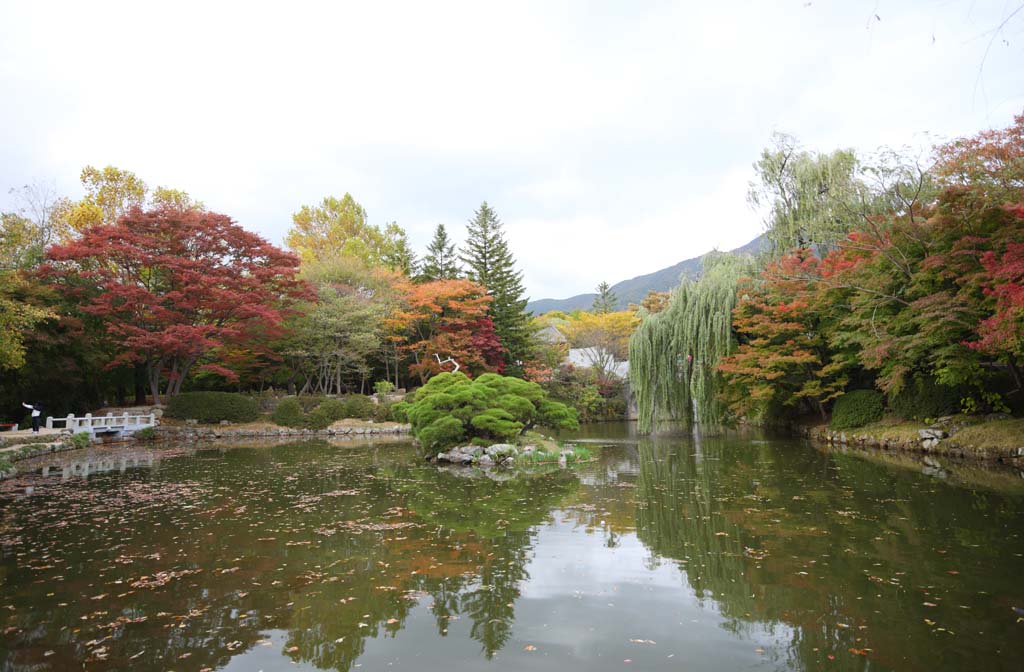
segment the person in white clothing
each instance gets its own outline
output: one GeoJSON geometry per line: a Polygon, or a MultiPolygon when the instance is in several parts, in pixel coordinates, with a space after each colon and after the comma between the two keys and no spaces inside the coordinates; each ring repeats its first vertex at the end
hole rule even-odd
{"type": "Polygon", "coordinates": [[[23,402],[23,406],[31,410],[32,425],[33,433],[38,433],[41,413],[43,408],[41,404],[28,404],[23,402]]]}

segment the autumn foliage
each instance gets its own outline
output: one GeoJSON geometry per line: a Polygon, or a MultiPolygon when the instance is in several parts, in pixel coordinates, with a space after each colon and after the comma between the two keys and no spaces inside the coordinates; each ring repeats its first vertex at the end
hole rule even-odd
{"type": "Polygon", "coordinates": [[[420,284],[404,281],[397,286],[403,297],[401,306],[392,313],[386,321],[393,338],[401,344],[400,349],[412,360],[408,371],[423,382],[436,373],[454,370],[452,363],[441,364],[438,360],[454,359],[459,365],[461,372],[473,375],[490,372],[499,374],[504,370],[503,349],[488,312],[491,299],[484,287],[467,280],[437,280],[420,284]]]}
{"type": "Polygon", "coordinates": [[[133,209],[114,224],[89,227],[70,243],[50,247],[41,275],[79,298],[81,312],[103,318],[106,334],[117,349],[109,368],[144,362],[153,398],[176,394],[194,366],[231,377],[235,374],[210,357],[212,352],[277,329],[291,300],[306,294],[305,284],[297,279],[298,260],[220,214],[167,206],[149,211],[133,209]]]}

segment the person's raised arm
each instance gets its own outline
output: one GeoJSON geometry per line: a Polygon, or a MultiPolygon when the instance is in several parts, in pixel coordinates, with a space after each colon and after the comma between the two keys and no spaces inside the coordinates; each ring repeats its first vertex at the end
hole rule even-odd
{"type": "Polygon", "coordinates": [[[23,402],[23,407],[33,410],[34,410],[34,406],[23,402]]]}

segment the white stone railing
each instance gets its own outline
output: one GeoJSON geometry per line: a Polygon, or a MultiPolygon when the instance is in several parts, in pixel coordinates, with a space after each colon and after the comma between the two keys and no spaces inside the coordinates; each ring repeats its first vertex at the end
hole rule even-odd
{"type": "Polygon", "coordinates": [[[72,414],[62,418],[46,417],[46,429],[60,428],[61,422],[64,428],[73,433],[87,432],[93,434],[100,432],[132,432],[157,425],[155,414],[137,414],[133,415],[126,412],[121,415],[108,414],[104,416],[94,416],[90,413],[78,418],[72,414]]]}

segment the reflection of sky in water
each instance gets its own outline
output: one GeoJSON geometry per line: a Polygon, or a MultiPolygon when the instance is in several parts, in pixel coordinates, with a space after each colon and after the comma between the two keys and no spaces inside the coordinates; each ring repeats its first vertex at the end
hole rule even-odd
{"type": "MultiPolygon", "coordinates": [[[[447,636],[439,640],[428,598],[423,598],[396,635],[368,640],[357,664],[363,670],[410,669],[440,669],[458,672],[483,669],[502,670],[619,669],[630,663],[637,670],[726,670],[774,667],[776,663],[756,649],[783,651],[792,634],[788,625],[774,624],[774,631],[759,624],[745,624],[740,635],[727,629],[713,599],[698,599],[674,562],[656,559],[633,534],[620,535],[614,548],[609,548],[602,530],[592,530],[563,519],[561,512],[555,512],[554,521],[538,528],[526,580],[515,603],[516,619],[511,640],[489,663],[482,660],[479,643],[470,638],[468,617],[451,621],[447,636]]],[[[285,631],[270,631],[264,634],[269,645],[258,645],[231,660],[226,671],[307,669],[279,656],[288,639],[285,631]]]]}

